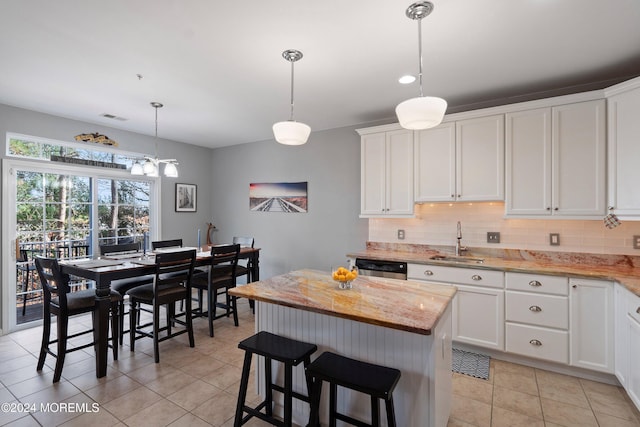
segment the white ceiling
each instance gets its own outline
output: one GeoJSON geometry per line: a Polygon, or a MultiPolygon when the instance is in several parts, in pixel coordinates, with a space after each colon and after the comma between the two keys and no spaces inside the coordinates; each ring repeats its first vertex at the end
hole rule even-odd
{"type": "MultiPolygon", "coordinates": [[[[294,48],[302,51],[305,57],[295,65],[295,118],[310,125],[314,131],[364,123],[395,120],[394,105],[419,93],[417,83],[405,87],[396,81],[402,74],[418,72],[417,23],[405,17],[405,10],[412,0],[242,0],[0,0],[0,103],[145,134],[154,134],[154,111],[148,102],[159,101],[166,105],[159,112],[158,136],[198,145],[216,147],[270,139],[272,123],[289,119],[290,64],[281,57],[282,50],[294,48]],[[100,117],[106,112],[126,119],[122,121],[100,117]]],[[[425,94],[445,97],[451,112],[603,87],[640,74],[640,0],[434,0],[435,11],[423,21],[425,94]]]]}

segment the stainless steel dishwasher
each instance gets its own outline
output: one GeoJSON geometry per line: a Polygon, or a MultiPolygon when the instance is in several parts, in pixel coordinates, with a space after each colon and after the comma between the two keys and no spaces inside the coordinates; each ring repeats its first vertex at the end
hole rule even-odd
{"type": "Polygon", "coordinates": [[[390,278],[406,280],[407,278],[407,262],[401,262],[356,258],[356,266],[358,267],[359,273],[364,276],[370,276],[390,278]]]}

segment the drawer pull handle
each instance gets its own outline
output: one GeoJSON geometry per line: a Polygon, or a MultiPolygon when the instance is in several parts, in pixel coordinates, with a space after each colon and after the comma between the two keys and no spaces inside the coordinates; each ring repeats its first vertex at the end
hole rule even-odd
{"type": "Polygon", "coordinates": [[[424,275],[428,276],[432,276],[434,274],[433,271],[429,270],[425,270],[427,271],[424,271],[424,275]]]}
{"type": "Polygon", "coordinates": [[[482,280],[482,277],[478,275],[473,275],[471,278],[473,279],[471,280],[478,281],[482,280]]]}
{"type": "Polygon", "coordinates": [[[640,306],[636,309],[636,313],[639,314],[640,314],[640,306]]]}
{"type": "Polygon", "coordinates": [[[538,346],[542,346],[542,345],[541,341],[537,340],[538,339],[534,339],[529,341],[531,345],[538,346]]]}
{"type": "Polygon", "coordinates": [[[535,280],[529,282],[529,285],[533,287],[538,287],[543,285],[539,282],[540,281],[535,280]]]}
{"type": "Polygon", "coordinates": [[[534,305],[529,307],[529,310],[533,312],[540,312],[543,310],[538,306],[534,305]]]}

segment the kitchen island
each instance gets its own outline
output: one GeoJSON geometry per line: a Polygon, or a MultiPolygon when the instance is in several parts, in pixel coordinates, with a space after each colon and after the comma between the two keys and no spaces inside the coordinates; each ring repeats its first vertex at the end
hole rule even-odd
{"type": "MultiPolygon", "coordinates": [[[[410,281],[359,276],[353,283],[352,289],[340,290],[329,273],[312,270],[300,270],[229,290],[232,295],[256,300],[256,331],[266,331],[318,345],[319,350],[311,358],[317,357],[324,351],[332,351],[349,357],[399,369],[403,374],[394,393],[397,424],[403,426],[447,426],[451,399],[451,302],[456,291],[455,287],[410,281]]],[[[369,397],[339,388],[338,410],[368,421],[370,410],[369,397]]],[[[309,411],[308,404],[294,400],[294,423],[306,426],[309,411]]],[[[305,392],[304,373],[300,367],[294,370],[294,390],[305,392]]],[[[321,421],[327,422],[328,393],[322,393],[321,421]]],[[[259,390],[264,394],[263,365],[257,364],[259,390]]],[[[282,368],[274,362],[274,370],[282,380],[282,368]]],[[[282,410],[281,401],[276,400],[276,413],[282,410]]],[[[275,398],[281,398],[277,392],[275,398]]]]}

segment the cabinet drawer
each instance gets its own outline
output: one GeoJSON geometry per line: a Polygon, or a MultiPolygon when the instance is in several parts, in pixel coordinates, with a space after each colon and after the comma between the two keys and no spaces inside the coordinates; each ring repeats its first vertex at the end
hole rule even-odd
{"type": "Polygon", "coordinates": [[[568,297],[506,291],[506,320],[515,322],[526,323],[537,326],[542,326],[563,329],[568,329],[569,320],[568,305],[568,297]]]}
{"type": "Polygon", "coordinates": [[[568,295],[568,277],[535,274],[506,272],[505,276],[506,288],[512,290],[518,290],[528,292],[534,292],[551,294],[556,295],[568,295]]]}
{"type": "Polygon", "coordinates": [[[640,297],[634,294],[629,293],[627,300],[627,311],[630,317],[634,318],[640,324],[640,297]]]}
{"type": "Polygon", "coordinates": [[[535,358],[543,359],[565,364],[568,364],[569,335],[567,331],[561,331],[532,326],[513,324],[506,322],[506,351],[509,352],[535,358]]]}
{"type": "Polygon", "coordinates": [[[412,279],[441,282],[456,284],[462,284],[498,288],[504,288],[504,273],[500,271],[479,269],[442,266],[438,265],[408,264],[408,279],[412,279]]]}

